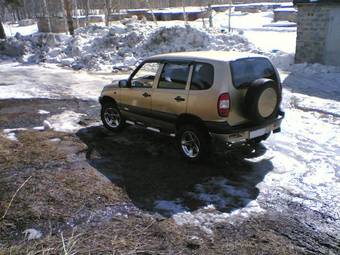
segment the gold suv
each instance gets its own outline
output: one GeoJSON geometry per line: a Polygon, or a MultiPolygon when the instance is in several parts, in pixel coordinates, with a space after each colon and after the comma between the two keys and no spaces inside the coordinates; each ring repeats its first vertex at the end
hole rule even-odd
{"type": "Polygon", "coordinates": [[[268,138],[271,133],[279,132],[284,113],[280,109],[282,90],[279,74],[269,59],[264,56],[246,53],[206,51],[207,52],[188,52],[165,54],[150,57],[140,64],[127,80],[122,80],[118,83],[106,86],[103,90],[99,100],[102,106],[101,118],[105,127],[113,131],[121,131],[127,124],[142,126],[150,130],[167,134],[176,137],[179,150],[185,158],[193,161],[201,159],[209,154],[214,136],[222,140],[228,145],[239,143],[257,143],[268,138]]]}

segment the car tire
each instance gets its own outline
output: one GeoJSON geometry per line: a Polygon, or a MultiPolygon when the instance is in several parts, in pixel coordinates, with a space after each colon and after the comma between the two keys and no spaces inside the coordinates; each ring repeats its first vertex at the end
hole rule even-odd
{"type": "Polygon", "coordinates": [[[178,131],[176,136],[177,144],[178,149],[183,158],[189,161],[194,162],[200,161],[209,157],[211,152],[211,140],[209,135],[203,128],[199,128],[192,125],[185,125],[180,127],[178,131]]]}
{"type": "Polygon", "coordinates": [[[111,103],[107,103],[102,105],[101,114],[101,119],[103,123],[104,126],[109,130],[114,132],[118,132],[122,130],[125,126],[125,120],[121,113],[115,104],[111,103]]]}
{"type": "Polygon", "coordinates": [[[259,79],[254,81],[250,86],[245,96],[244,111],[247,118],[252,120],[257,123],[260,123],[267,120],[272,119],[276,117],[278,112],[281,99],[281,92],[277,83],[270,79],[266,79],[262,78],[264,79],[259,79]]]}

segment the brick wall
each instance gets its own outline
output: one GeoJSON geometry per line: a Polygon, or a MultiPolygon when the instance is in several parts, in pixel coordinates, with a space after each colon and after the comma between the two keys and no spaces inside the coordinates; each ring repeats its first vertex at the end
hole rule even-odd
{"type": "Polygon", "coordinates": [[[299,4],[298,7],[297,32],[297,39],[295,61],[297,63],[307,62],[310,63],[324,63],[324,50],[326,46],[326,39],[328,31],[329,21],[329,13],[332,7],[331,5],[311,4],[299,4]]]}

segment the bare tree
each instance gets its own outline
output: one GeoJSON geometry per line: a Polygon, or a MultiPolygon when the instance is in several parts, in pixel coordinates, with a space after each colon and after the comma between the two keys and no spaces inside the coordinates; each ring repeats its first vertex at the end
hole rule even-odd
{"type": "Polygon", "coordinates": [[[64,0],[64,7],[66,12],[66,16],[68,25],[69,32],[73,37],[74,33],[74,27],[72,13],[72,4],[71,0],[64,0]]]}
{"type": "Polygon", "coordinates": [[[233,3],[232,0],[230,0],[229,4],[228,17],[228,31],[231,32],[231,21],[232,7],[233,3]]]}
{"type": "Polygon", "coordinates": [[[209,27],[212,28],[213,26],[213,12],[212,7],[210,2],[208,5],[209,20],[209,27]]]}
{"type": "Polygon", "coordinates": [[[2,22],[1,17],[0,18],[0,39],[6,39],[6,36],[2,22]]]}
{"type": "Polygon", "coordinates": [[[76,28],[79,28],[80,27],[79,23],[78,14],[78,1],[76,0],[73,1],[74,9],[74,14],[76,15],[74,15],[76,18],[76,28]]]}
{"type": "Polygon", "coordinates": [[[112,1],[110,0],[105,0],[105,10],[106,8],[105,17],[105,25],[108,26],[109,26],[110,21],[109,21],[112,10],[112,1]]]}
{"type": "Polygon", "coordinates": [[[156,25],[158,25],[156,16],[155,15],[153,11],[153,9],[149,1],[150,0],[147,0],[145,1],[150,12],[152,16],[152,18],[156,25]]]}
{"type": "Polygon", "coordinates": [[[188,20],[186,11],[185,7],[184,0],[182,0],[183,15],[185,25],[188,25],[188,20]]]}
{"type": "Polygon", "coordinates": [[[85,0],[85,10],[86,24],[88,27],[89,23],[89,18],[90,4],[90,0],[85,0]]]}

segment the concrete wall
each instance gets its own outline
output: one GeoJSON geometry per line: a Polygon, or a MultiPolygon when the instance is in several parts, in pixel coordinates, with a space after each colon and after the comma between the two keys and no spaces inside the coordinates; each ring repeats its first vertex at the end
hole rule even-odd
{"type": "Polygon", "coordinates": [[[327,65],[340,65],[340,34],[339,30],[340,20],[338,16],[340,15],[340,4],[333,4],[298,4],[297,34],[296,53],[295,59],[296,63],[308,62],[309,63],[319,63],[327,65]]]}
{"type": "Polygon", "coordinates": [[[309,63],[323,63],[323,54],[325,46],[326,39],[328,32],[329,16],[330,6],[322,6],[318,4],[302,4],[298,6],[297,31],[297,35],[296,52],[295,59],[296,63],[308,62],[309,63]]]}

